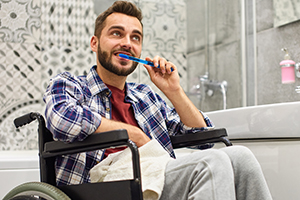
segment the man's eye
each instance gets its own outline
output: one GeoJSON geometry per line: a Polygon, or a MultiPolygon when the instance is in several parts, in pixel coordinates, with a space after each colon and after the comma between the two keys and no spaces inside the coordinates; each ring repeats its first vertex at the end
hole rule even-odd
{"type": "Polygon", "coordinates": [[[113,32],[113,35],[116,36],[120,36],[120,33],[118,32],[113,32]]]}
{"type": "Polygon", "coordinates": [[[133,36],[133,40],[140,41],[140,37],[138,36],[133,36]]]}

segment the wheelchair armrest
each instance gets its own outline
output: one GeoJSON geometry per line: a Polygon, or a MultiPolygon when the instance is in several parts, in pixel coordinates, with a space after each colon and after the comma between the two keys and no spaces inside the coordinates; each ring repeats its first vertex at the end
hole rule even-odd
{"type": "Polygon", "coordinates": [[[226,146],[230,146],[232,145],[230,141],[226,138],[227,136],[227,132],[225,128],[219,128],[221,129],[216,129],[204,131],[199,131],[194,133],[181,135],[170,136],[172,144],[174,149],[177,148],[199,145],[203,144],[219,142],[223,142],[226,146]]]}
{"type": "MultiPolygon", "coordinates": [[[[73,154],[96,150],[109,148],[119,146],[127,146],[130,148],[132,155],[133,173],[135,182],[140,188],[141,179],[140,164],[139,157],[138,148],[135,143],[130,140],[127,133],[127,130],[123,129],[118,129],[120,130],[116,130],[92,134],[85,139],[84,141],[80,141],[72,143],[65,143],[60,141],[56,141],[46,142],[44,146],[44,151],[40,153],[40,162],[41,168],[47,168],[46,160],[54,158],[61,155],[73,154]]],[[[42,171],[41,174],[41,180],[47,182],[51,181],[55,186],[55,180],[49,180],[46,171],[42,171]]],[[[54,171],[51,172],[55,175],[54,171]]]]}
{"type": "Polygon", "coordinates": [[[127,144],[129,138],[128,137],[127,131],[124,129],[119,129],[121,130],[116,130],[92,134],[85,139],[84,141],[80,141],[72,143],[65,143],[60,141],[56,141],[46,142],[44,148],[43,156],[46,157],[51,157],[59,155],[71,154],[83,152],[96,150],[125,145],[127,144]]]}

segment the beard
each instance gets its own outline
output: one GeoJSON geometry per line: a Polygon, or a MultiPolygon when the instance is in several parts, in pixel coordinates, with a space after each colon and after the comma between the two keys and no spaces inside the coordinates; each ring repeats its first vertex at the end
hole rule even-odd
{"type": "MultiPolygon", "coordinates": [[[[119,76],[127,76],[133,72],[136,68],[138,64],[139,63],[133,62],[133,63],[129,69],[119,68],[116,65],[112,64],[112,55],[114,55],[114,52],[111,52],[109,56],[107,51],[101,51],[100,45],[98,43],[98,60],[101,65],[107,70],[119,76]]],[[[123,65],[127,65],[128,62],[124,61],[123,61],[119,64],[123,65]]],[[[118,50],[125,51],[131,53],[130,51],[124,49],[120,49],[118,50]]]]}

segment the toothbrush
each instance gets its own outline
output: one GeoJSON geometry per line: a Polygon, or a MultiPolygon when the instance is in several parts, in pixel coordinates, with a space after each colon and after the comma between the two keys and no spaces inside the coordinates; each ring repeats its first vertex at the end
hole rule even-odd
{"type": "MultiPolygon", "coordinates": [[[[134,61],[135,62],[136,62],[148,65],[154,67],[155,67],[153,62],[149,61],[148,61],[134,57],[123,54],[118,54],[119,57],[134,61]]],[[[171,70],[172,73],[174,71],[172,67],[171,70]]],[[[157,68],[160,68],[160,66],[159,64],[157,68]]]]}

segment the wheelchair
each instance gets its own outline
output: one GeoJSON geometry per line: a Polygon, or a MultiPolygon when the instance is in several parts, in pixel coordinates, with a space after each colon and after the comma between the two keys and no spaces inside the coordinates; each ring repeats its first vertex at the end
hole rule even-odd
{"type": "MultiPolygon", "coordinates": [[[[40,178],[41,182],[30,182],[22,184],[14,188],[5,196],[3,200],[35,200],[39,199],[52,200],[89,200],[93,199],[110,200],[142,200],[143,198],[141,187],[141,175],[138,148],[129,138],[126,130],[117,130],[92,134],[88,138],[81,142],[68,143],[68,144],[58,141],[54,141],[51,132],[46,128],[44,116],[36,112],[32,112],[15,119],[14,123],[17,128],[30,123],[37,119],[38,123],[39,161],[40,169],[40,178]],[[110,182],[88,183],[73,185],[56,186],[55,165],[55,157],[61,155],[74,154],[84,152],[116,147],[118,146],[128,146],[132,154],[133,178],[129,180],[123,180],[110,182]]],[[[199,132],[191,134],[170,136],[173,148],[178,148],[201,145],[210,143],[223,142],[227,147],[232,145],[228,139],[226,129],[223,128],[199,132]]]]}

